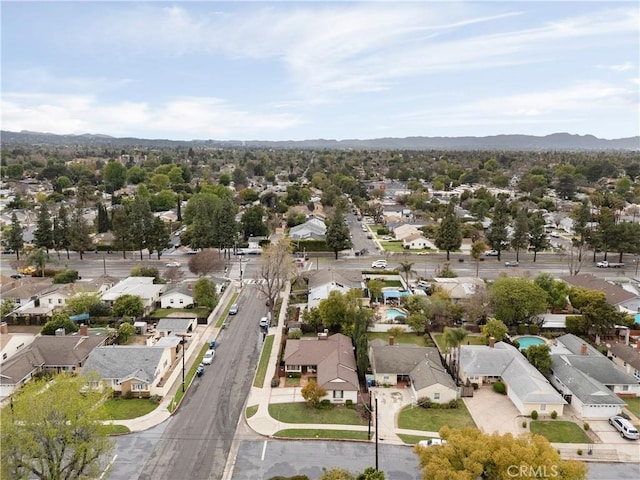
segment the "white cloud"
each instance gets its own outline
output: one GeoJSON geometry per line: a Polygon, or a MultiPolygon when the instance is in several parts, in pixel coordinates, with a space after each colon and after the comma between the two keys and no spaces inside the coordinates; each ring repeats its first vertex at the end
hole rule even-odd
{"type": "Polygon", "coordinates": [[[597,68],[621,72],[632,70],[634,67],[632,63],[628,61],[622,64],[608,65],[603,65],[601,64],[597,65],[597,68]]]}
{"type": "Polygon", "coordinates": [[[300,125],[303,121],[298,116],[286,113],[263,113],[240,110],[217,98],[184,97],[156,105],[123,101],[115,103],[103,104],[95,96],[88,95],[27,94],[5,93],[2,99],[2,128],[11,131],[29,130],[63,134],[100,133],[118,136],[128,136],[135,131],[137,135],[158,136],[163,135],[169,138],[189,139],[198,138],[217,138],[221,139],[244,138],[253,135],[259,138],[268,132],[277,132],[300,125]]]}

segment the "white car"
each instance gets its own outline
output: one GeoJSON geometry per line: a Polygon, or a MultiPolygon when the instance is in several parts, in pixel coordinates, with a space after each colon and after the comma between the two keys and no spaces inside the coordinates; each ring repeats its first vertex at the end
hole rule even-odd
{"type": "Polygon", "coordinates": [[[628,420],[620,416],[614,416],[609,419],[609,423],[617,429],[620,433],[621,437],[632,440],[636,440],[640,438],[640,434],[633,424],[628,420]]]}
{"type": "Polygon", "coordinates": [[[387,263],[386,260],[377,260],[373,262],[372,263],[371,268],[380,268],[384,269],[387,267],[387,263]]]}
{"type": "Polygon", "coordinates": [[[179,267],[181,266],[180,262],[170,262],[166,264],[166,267],[172,268],[173,267],[179,267]]]}
{"type": "Polygon", "coordinates": [[[436,445],[442,445],[446,444],[446,440],[445,440],[438,438],[435,438],[427,440],[422,440],[418,442],[418,446],[428,447],[436,445]]]}
{"type": "Polygon", "coordinates": [[[213,360],[215,356],[215,351],[214,349],[210,349],[205,352],[205,353],[202,360],[202,363],[206,365],[211,365],[213,360]]]}
{"type": "Polygon", "coordinates": [[[492,249],[492,250],[485,251],[484,255],[487,256],[498,256],[499,254],[500,253],[496,250],[492,249]]]}

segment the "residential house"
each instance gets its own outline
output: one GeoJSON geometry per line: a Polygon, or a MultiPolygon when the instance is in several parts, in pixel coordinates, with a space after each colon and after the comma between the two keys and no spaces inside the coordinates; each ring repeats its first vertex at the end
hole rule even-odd
{"type": "Polygon", "coordinates": [[[166,290],[166,285],[154,284],[154,277],[128,277],[118,283],[101,295],[101,299],[111,307],[120,296],[127,295],[139,296],[143,303],[145,315],[153,310],[159,302],[162,294],[166,290]]]}
{"type": "Polygon", "coordinates": [[[195,304],[194,297],[194,293],[189,283],[182,283],[171,287],[166,291],[165,291],[160,299],[160,304],[161,308],[185,308],[195,304]]]}
{"type": "Polygon", "coordinates": [[[457,399],[457,388],[453,380],[443,366],[437,347],[421,347],[414,345],[395,345],[392,336],[388,344],[379,339],[372,341],[369,347],[369,358],[376,385],[402,386],[407,385],[411,390],[414,401],[426,397],[437,403],[446,403],[457,399]]]}
{"type": "Polygon", "coordinates": [[[485,383],[494,383],[499,380],[503,382],[506,387],[508,397],[522,415],[530,415],[534,410],[543,415],[556,411],[558,415],[562,415],[564,407],[567,402],[553,387],[541,373],[527,361],[525,357],[514,347],[504,342],[497,342],[494,346],[472,345],[463,345],[460,349],[459,372],[461,381],[481,385],[485,383]]]}
{"type": "Polygon", "coordinates": [[[419,229],[412,225],[406,224],[400,224],[392,230],[394,237],[398,240],[403,240],[412,236],[423,234],[419,229]]]}
{"type": "Polygon", "coordinates": [[[637,313],[640,306],[640,300],[638,294],[627,290],[620,286],[597,277],[592,274],[579,274],[575,275],[562,276],[561,279],[569,285],[602,292],[606,297],[606,301],[620,310],[629,313],[637,313]]]}
{"type": "Polygon", "coordinates": [[[413,250],[420,250],[428,248],[437,249],[434,244],[420,233],[416,233],[402,239],[403,244],[403,248],[413,250]]]}
{"type": "Polygon", "coordinates": [[[93,349],[104,344],[108,338],[104,335],[89,335],[85,327],[81,327],[81,333],[77,334],[58,336],[37,336],[30,345],[24,348],[22,352],[10,358],[0,365],[0,391],[3,398],[28,381],[37,373],[48,371],[74,373],[78,373],[85,363],[88,357],[93,349]]]}
{"type": "Polygon", "coordinates": [[[0,362],[4,362],[13,356],[23,351],[26,347],[32,343],[35,338],[35,335],[27,333],[10,333],[8,330],[8,326],[6,322],[0,322],[0,362]]]}
{"type": "Polygon", "coordinates": [[[617,365],[625,370],[625,372],[633,376],[640,381],[640,341],[636,341],[635,348],[632,346],[619,343],[613,344],[609,346],[608,355],[613,361],[617,365]]]}
{"type": "Polygon", "coordinates": [[[197,318],[176,318],[173,317],[169,318],[163,318],[159,320],[155,328],[159,336],[177,336],[190,334],[194,331],[197,325],[197,318]]]}
{"type": "Polygon", "coordinates": [[[331,268],[321,270],[313,271],[309,277],[308,284],[309,295],[308,296],[307,307],[312,308],[317,307],[321,301],[329,297],[331,291],[338,291],[344,294],[353,289],[358,289],[362,291],[365,287],[361,272],[353,270],[338,270],[331,268]]]}
{"type": "Polygon", "coordinates": [[[343,403],[349,400],[356,404],[359,388],[356,362],[351,339],[343,334],[336,334],[329,336],[325,333],[320,333],[317,338],[302,338],[298,340],[287,339],[284,356],[285,372],[300,374],[316,374],[318,385],[326,389],[327,393],[321,400],[328,399],[333,403],[343,403]]]}
{"type": "Polygon", "coordinates": [[[289,231],[289,237],[293,240],[324,240],[326,233],[326,226],[323,220],[316,218],[312,218],[304,223],[291,228],[289,231]]]}
{"type": "MultiPolygon", "coordinates": [[[[97,348],[93,351],[87,360],[84,369],[86,373],[95,372],[100,377],[100,381],[107,387],[111,388],[120,395],[124,395],[130,392],[136,396],[145,397],[161,394],[162,380],[164,376],[169,370],[172,364],[174,348],[161,344],[154,346],[109,346],[97,348]]],[[[174,340],[179,343],[180,338],[174,340]]]]}
{"type": "Polygon", "coordinates": [[[453,278],[437,277],[433,279],[435,289],[440,289],[447,292],[454,304],[467,302],[478,292],[484,290],[486,286],[483,280],[477,277],[459,277],[453,278]]]}

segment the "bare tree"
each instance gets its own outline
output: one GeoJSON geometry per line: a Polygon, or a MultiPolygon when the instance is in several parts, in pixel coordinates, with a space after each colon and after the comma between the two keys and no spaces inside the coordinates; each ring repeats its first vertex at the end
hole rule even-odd
{"type": "Polygon", "coordinates": [[[289,250],[289,244],[287,240],[282,240],[275,244],[272,244],[263,250],[260,261],[260,269],[258,275],[260,279],[265,280],[256,285],[258,289],[266,298],[270,313],[273,317],[275,307],[279,294],[284,287],[295,275],[295,267],[293,263],[293,258],[289,250]]]}
{"type": "Polygon", "coordinates": [[[572,245],[567,249],[566,254],[566,259],[569,269],[569,275],[578,275],[580,272],[585,262],[585,256],[583,255],[585,246],[583,245],[572,245]]]}
{"type": "Polygon", "coordinates": [[[167,280],[172,283],[179,281],[184,276],[184,272],[180,268],[172,267],[168,267],[165,271],[163,276],[167,280]]]}
{"type": "Polygon", "coordinates": [[[224,261],[216,250],[209,248],[202,250],[191,257],[188,263],[188,267],[191,272],[200,276],[203,276],[216,271],[223,271],[224,267],[224,261]]]}

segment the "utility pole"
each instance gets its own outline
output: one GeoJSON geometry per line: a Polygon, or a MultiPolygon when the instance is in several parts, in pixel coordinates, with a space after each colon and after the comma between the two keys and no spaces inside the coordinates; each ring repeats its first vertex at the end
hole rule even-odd
{"type": "Polygon", "coordinates": [[[190,335],[182,333],[175,334],[181,338],[182,352],[182,391],[184,394],[185,390],[185,358],[186,350],[185,352],[186,338],[190,335]]]}
{"type": "Polygon", "coordinates": [[[378,400],[376,397],[375,402],[375,467],[376,471],[379,471],[379,453],[378,430],[378,400]]]}

